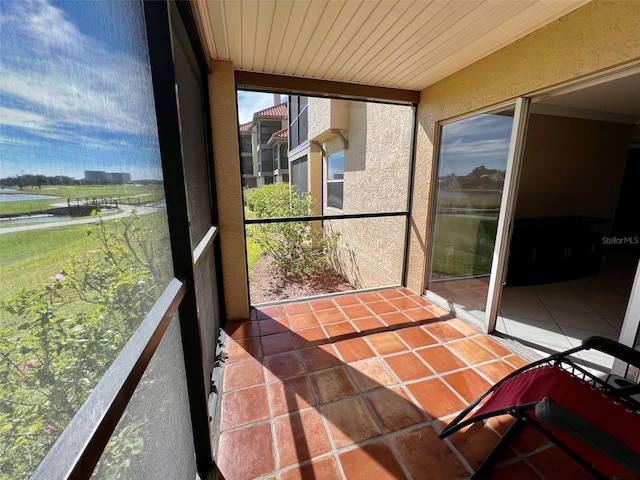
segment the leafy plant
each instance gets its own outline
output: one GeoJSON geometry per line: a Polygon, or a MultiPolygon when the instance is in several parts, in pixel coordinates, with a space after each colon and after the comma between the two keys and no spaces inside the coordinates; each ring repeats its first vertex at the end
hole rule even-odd
{"type": "MultiPolygon", "coordinates": [[[[311,221],[295,221],[255,224],[247,228],[247,236],[257,243],[273,259],[272,268],[276,274],[302,280],[328,270],[327,254],[337,245],[339,234],[325,235],[320,230],[313,227],[311,221]]],[[[285,183],[278,183],[245,190],[245,202],[258,218],[309,217],[313,206],[313,197],[308,193],[299,192],[285,183]]]]}
{"type": "MultiPolygon", "coordinates": [[[[154,236],[140,226],[139,218],[134,214],[128,218],[109,222],[109,226],[96,214],[97,223],[86,233],[96,240],[97,248],[81,259],[73,259],[69,266],[38,289],[22,289],[0,303],[0,307],[22,319],[17,331],[0,330],[0,428],[0,477],[9,479],[28,478],[98,382],[157,298],[167,270],[152,264],[149,242],[154,236]],[[59,313],[64,304],[75,298],[81,299],[87,308],[65,316],[59,313]]],[[[124,436],[115,436],[109,447],[113,458],[128,458],[141,450],[141,438],[135,435],[135,423],[124,436]]],[[[107,471],[126,468],[126,462],[116,466],[108,464],[100,467],[107,471]]]]}

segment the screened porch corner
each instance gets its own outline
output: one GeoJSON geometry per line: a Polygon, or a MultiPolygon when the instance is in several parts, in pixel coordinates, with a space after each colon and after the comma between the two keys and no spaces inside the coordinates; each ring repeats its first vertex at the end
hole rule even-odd
{"type": "MultiPolygon", "coordinates": [[[[224,479],[385,479],[468,478],[508,428],[510,419],[502,418],[472,427],[441,442],[436,436],[455,415],[483,391],[506,374],[529,362],[500,343],[406,288],[395,288],[328,296],[253,308],[249,319],[227,323],[225,339],[225,362],[217,390],[221,393],[215,431],[216,462],[224,479]]],[[[581,478],[580,467],[531,429],[524,429],[511,447],[497,463],[489,478],[581,478]]]]}

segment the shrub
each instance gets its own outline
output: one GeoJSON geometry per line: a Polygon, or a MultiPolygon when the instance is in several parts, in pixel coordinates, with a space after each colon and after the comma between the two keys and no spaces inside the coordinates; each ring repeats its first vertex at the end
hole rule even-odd
{"type": "MultiPolygon", "coordinates": [[[[28,478],[62,431],[73,417],[158,297],[162,275],[152,275],[147,244],[153,237],[141,227],[135,212],[130,218],[109,222],[109,229],[99,216],[96,223],[87,233],[97,240],[97,248],[84,258],[73,260],[70,265],[39,289],[23,289],[1,302],[0,307],[22,319],[17,332],[4,329],[0,332],[0,410],[0,478],[28,478]],[[59,313],[67,300],[78,297],[89,307],[66,316],[59,313]]],[[[118,452],[115,458],[133,455],[140,450],[141,439],[132,433],[136,425],[126,432],[127,439],[115,437],[109,448],[118,452]]],[[[122,465],[102,465],[103,470],[112,471],[121,469],[122,465]]]]}
{"type": "MultiPolygon", "coordinates": [[[[253,224],[247,228],[247,236],[259,244],[263,251],[272,256],[274,273],[292,278],[305,279],[324,271],[328,268],[327,254],[334,249],[339,235],[323,236],[321,231],[314,229],[310,221],[296,221],[292,222],[253,224]]],[[[302,193],[285,183],[277,183],[259,187],[245,191],[245,202],[258,218],[310,217],[314,200],[308,192],[302,193]]]]}

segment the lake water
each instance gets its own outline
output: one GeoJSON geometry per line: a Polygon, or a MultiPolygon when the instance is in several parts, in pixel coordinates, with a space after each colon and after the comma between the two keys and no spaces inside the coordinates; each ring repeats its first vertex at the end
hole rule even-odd
{"type": "Polygon", "coordinates": [[[58,197],[49,195],[29,194],[24,194],[20,193],[14,194],[0,193],[0,202],[11,202],[15,201],[36,200],[40,200],[53,199],[58,197]]]}

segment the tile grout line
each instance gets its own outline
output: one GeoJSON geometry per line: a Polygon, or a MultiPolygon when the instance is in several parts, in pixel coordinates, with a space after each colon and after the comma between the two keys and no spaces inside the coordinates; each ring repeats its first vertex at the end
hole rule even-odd
{"type": "MultiPolygon", "coordinates": [[[[438,344],[444,346],[451,354],[460,359],[465,366],[460,368],[444,372],[435,372],[431,366],[421,355],[417,355],[414,347],[394,330],[385,330],[377,333],[389,333],[404,346],[403,350],[381,353],[369,339],[369,335],[360,336],[375,355],[349,362],[343,358],[341,351],[335,347],[335,342],[327,342],[332,346],[336,356],[341,363],[340,367],[346,371],[347,377],[356,389],[356,394],[341,398],[324,404],[320,403],[319,394],[310,380],[314,374],[337,367],[327,367],[312,371],[303,358],[301,353],[303,349],[318,347],[312,343],[304,346],[300,344],[299,337],[294,337],[293,349],[281,352],[275,352],[268,355],[262,355],[255,359],[262,363],[262,371],[263,381],[260,385],[264,386],[267,395],[269,418],[225,430],[225,433],[242,429],[251,426],[269,422],[273,441],[272,446],[276,456],[276,468],[274,472],[263,475],[264,479],[274,474],[278,476],[284,471],[310,464],[315,460],[333,457],[342,477],[346,477],[339,459],[339,454],[378,441],[384,441],[391,451],[406,475],[411,478],[402,460],[391,441],[395,437],[418,428],[429,426],[435,430],[435,421],[450,417],[446,415],[439,417],[432,417],[424,409],[408,389],[407,386],[427,379],[438,378],[466,404],[466,400],[442,377],[460,371],[470,369],[484,379],[492,383],[489,378],[475,367],[501,360],[513,367],[506,359],[512,352],[507,355],[499,355],[473,339],[480,338],[481,334],[467,334],[454,324],[450,326],[464,335],[460,338],[441,340],[435,338],[438,344]],[[275,433],[275,419],[284,417],[315,407],[311,406],[285,413],[279,416],[275,416],[271,396],[267,387],[278,382],[297,378],[306,378],[318,411],[324,406],[337,403],[346,399],[360,398],[373,421],[380,434],[370,439],[337,449],[329,430],[325,416],[321,415],[323,427],[332,450],[316,457],[284,467],[280,467],[278,453],[279,447],[275,433]],[[396,386],[405,394],[412,404],[421,410],[426,415],[426,420],[409,426],[399,430],[386,433],[379,419],[375,414],[368,398],[373,392],[388,389],[396,386]],[[354,376],[354,370],[353,363],[364,361],[375,358],[389,375],[394,379],[394,383],[387,385],[381,384],[376,389],[364,390],[359,384],[354,376]],[[302,373],[280,379],[276,378],[269,380],[266,371],[265,357],[290,352],[295,352],[302,368],[302,373]],[[400,355],[412,354],[434,374],[404,382],[384,359],[400,355]],[[465,340],[471,340],[477,348],[489,353],[495,357],[472,365],[466,361],[456,351],[452,349],[451,344],[459,343],[465,340]]],[[[401,292],[404,297],[384,297],[380,300],[374,300],[366,302],[356,296],[357,300],[368,310],[372,312],[371,316],[382,323],[386,329],[392,329],[393,325],[382,320],[381,315],[398,312],[404,315],[405,309],[399,308],[389,300],[397,298],[410,298],[401,292]],[[378,314],[372,311],[367,305],[367,303],[384,301],[394,307],[395,312],[386,312],[378,314]]],[[[309,301],[309,310],[315,317],[321,330],[328,340],[332,338],[325,327],[330,324],[343,322],[322,323],[316,314],[316,311],[309,301]]],[[[353,321],[363,317],[352,318],[332,299],[339,311],[346,317],[344,321],[357,331],[360,331],[353,321]]],[[[448,447],[458,458],[469,472],[469,465],[459,451],[451,443],[447,442],[448,447]]],[[[429,310],[428,305],[418,305],[412,310],[425,309],[436,315],[432,322],[439,321],[440,313],[429,310]]],[[[296,335],[296,331],[291,327],[290,314],[283,306],[283,312],[292,335],[296,335]]],[[[261,347],[262,337],[272,335],[268,334],[262,335],[261,331],[258,337],[246,337],[256,339],[261,347]]],[[[428,335],[433,336],[425,327],[431,323],[415,326],[421,328],[428,335]]],[[[225,393],[247,389],[253,385],[248,385],[225,393]]],[[[251,358],[237,360],[230,363],[241,363],[251,358]]],[[[258,328],[261,330],[259,322],[264,319],[257,316],[258,328]]],[[[410,316],[407,320],[414,321],[410,316]]]]}

